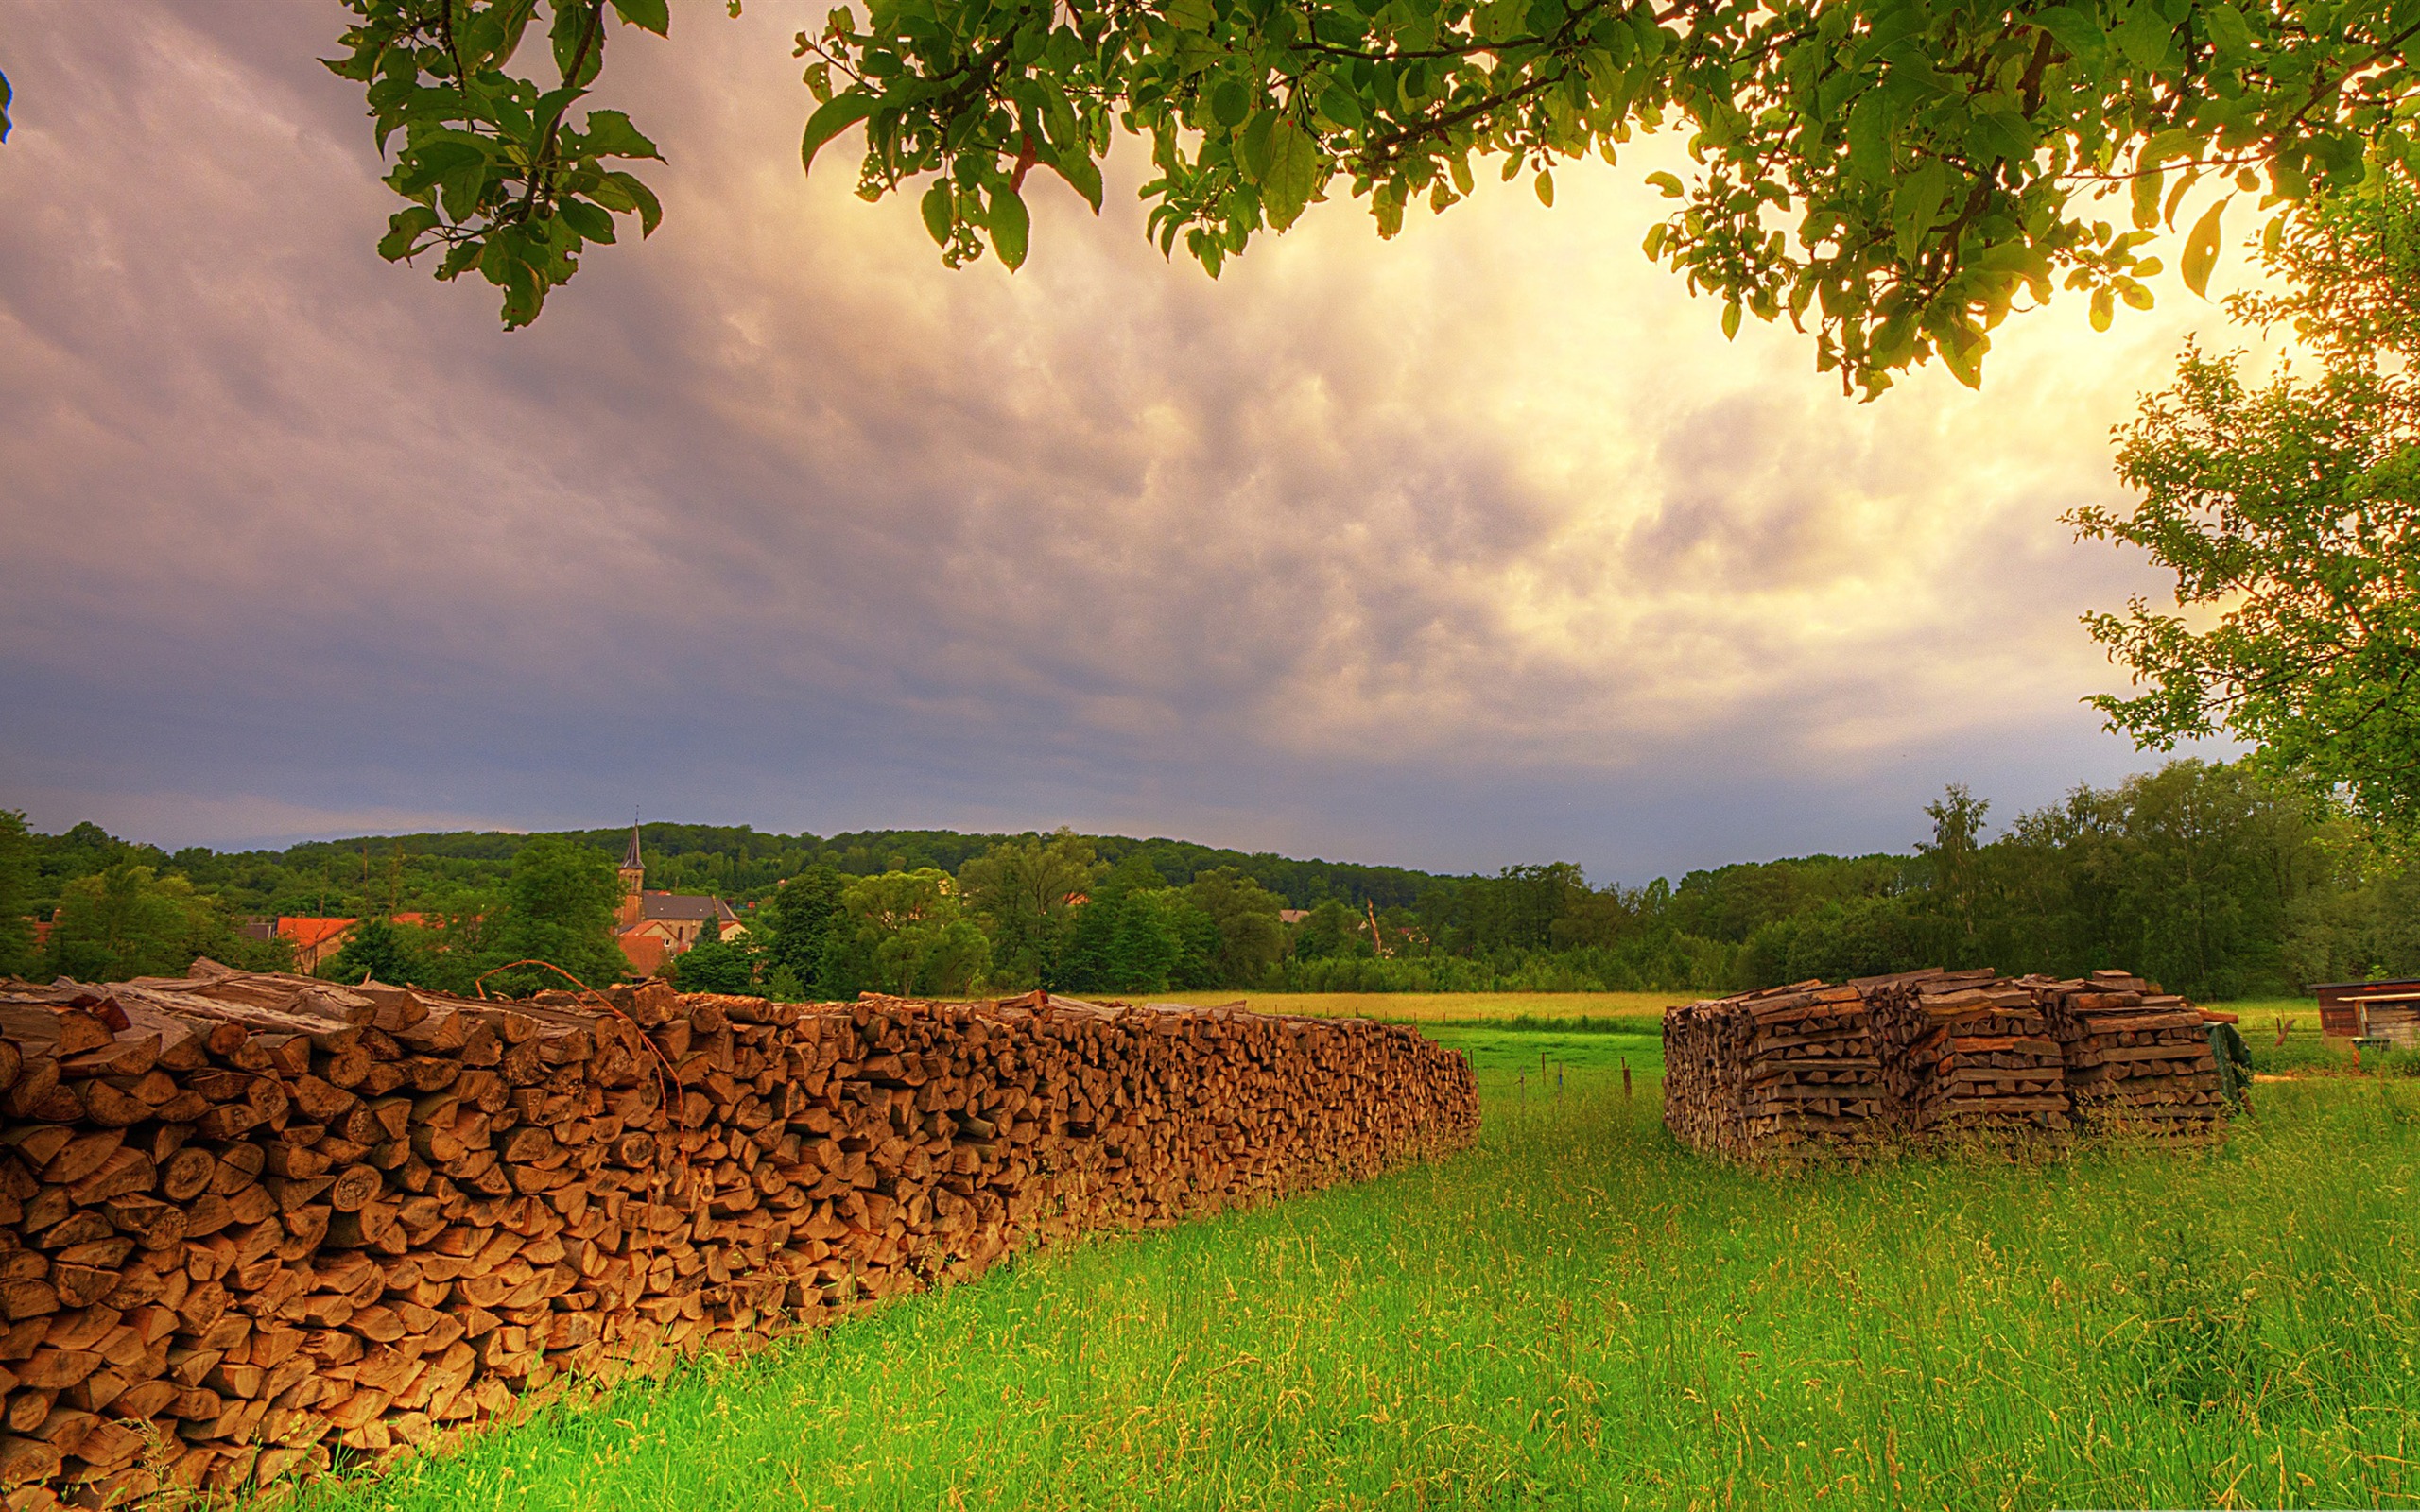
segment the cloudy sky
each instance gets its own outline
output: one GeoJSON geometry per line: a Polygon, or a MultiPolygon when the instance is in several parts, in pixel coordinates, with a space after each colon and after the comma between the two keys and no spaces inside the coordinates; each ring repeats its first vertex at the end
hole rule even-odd
{"type": "Polygon", "coordinates": [[[1779,854],[1905,847],[1944,782],[1969,782],[1999,816],[2148,765],[2077,701],[2117,680],[2075,618],[2162,582],[2108,546],[2074,543],[2059,513],[2116,494],[2107,433],[2219,312],[2180,290],[2096,337],[2074,299],[2005,327],[1978,396],[1932,369],[1870,405],[1843,399],[1787,328],[1720,337],[1719,310],[1641,258],[1654,154],[1558,173],[1555,210],[1514,184],[1379,243],[1359,205],[1340,198],[1212,281],[1146,245],[1129,151],[1099,219],[1054,180],[1035,196],[1034,253],[1023,271],[942,269],[909,200],[858,201],[843,142],[810,183],[795,156],[807,100],[787,45],[807,5],[677,6],[673,39],[617,43],[615,92],[665,148],[663,231],[597,254],[531,332],[500,334],[489,290],[381,264],[372,249],[389,208],[357,96],[318,66],[340,23],[326,0],[218,6],[0,0],[0,63],[17,91],[0,187],[0,800],[51,830],[85,817],[162,844],[235,844],[367,830],[610,824],[629,816],[823,832],[885,825],[1087,829],[1459,870],[1564,857],[1610,881],[1779,854]]]}

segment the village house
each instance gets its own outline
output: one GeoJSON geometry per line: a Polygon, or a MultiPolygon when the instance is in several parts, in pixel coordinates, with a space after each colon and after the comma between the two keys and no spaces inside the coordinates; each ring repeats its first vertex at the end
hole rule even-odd
{"type": "MultiPolygon", "coordinates": [[[[292,942],[296,971],[314,974],[320,965],[337,955],[352,939],[361,920],[355,917],[278,916],[271,925],[268,920],[246,919],[243,930],[248,938],[284,937],[292,942]]],[[[429,920],[420,912],[401,912],[390,915],[393,923],[424,928],[429,920]]]]}

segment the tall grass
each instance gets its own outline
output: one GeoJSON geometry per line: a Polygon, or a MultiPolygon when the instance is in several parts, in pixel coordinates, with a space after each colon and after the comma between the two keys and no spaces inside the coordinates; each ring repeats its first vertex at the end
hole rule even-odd
{"type": "Polygon", "coordinates": [[[2039,1163],[1931,1159],[1772,1177],[1725,1169],[1680,1152],[1658,1125],[1655,1081],[1625,1100],[1611,1072],[1577,1067],[1559,1096],[1497,1059],[1537,1040],[1474,1028],[1489,1111],[1478,1146],[1461,1157],[1261,1211],[1048,1254],[737,1366],[706,1366],[493,1435],[326,1503],[337,1508],[1058,1507],[1502,1507],[2370,1505],[2420,1500],[2420,1210],[2411,1188],[2420,1147],[2420,1085],[2389,1080],[2263,1086],[2260,1119],[2213,1151],[2098,1150],[2039,1163]]]}

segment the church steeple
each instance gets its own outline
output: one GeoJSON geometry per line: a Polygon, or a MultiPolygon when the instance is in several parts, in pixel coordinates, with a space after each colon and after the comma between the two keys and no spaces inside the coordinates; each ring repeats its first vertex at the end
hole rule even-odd
{"type": "Polygon", "coordinates": [[[634,819],[629,846],[618,872],[623,890],[618,920],[620,927],[629,928],[639,921],[643,906],[643,887],[645,872],[638,822],[634,819]]]}

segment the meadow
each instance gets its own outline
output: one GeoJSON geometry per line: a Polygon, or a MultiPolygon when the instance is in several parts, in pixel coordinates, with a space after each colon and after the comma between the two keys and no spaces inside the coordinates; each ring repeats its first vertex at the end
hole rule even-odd
{"type": "Polygon", "coordinates": [[[1259,1012],[1331,1017],[1361,1017],[1423,1025],[1461,1022],[1570,1022],[1599,1018],[1657,1020],[1665,1008],[1706,994],[1687,992],[1632,992],[1291,993],[1225,990],[1150,994],[1151,1001],[1205,1005],[1240,1003],[1259,1012]]]}
{"type": "Polygon", "coordinates": [[[1216,1219],[1048,1252],[737,1365],[711,1363],[483,1436],[371,1485],[312,1492],[319,1508],[1124,1507],[2374,1505],[2420,1501],[2420,1221],[2410,1177],[2420,1152],[2420,1081],[2333,1077],[2262,1086],[2258,1114],[2220,1149],[2099,1149],[2029,1163],[1969,1156],[1761,1176],[1706,1164],[1677,1148],[1659,1126],[1652,1020],[1610,1032],[1558,1034],[1447,1022],[1431,1031],[1473,1055],[1487,1112],[1476,1148],[1374,1181],[1216,1219]]]}

